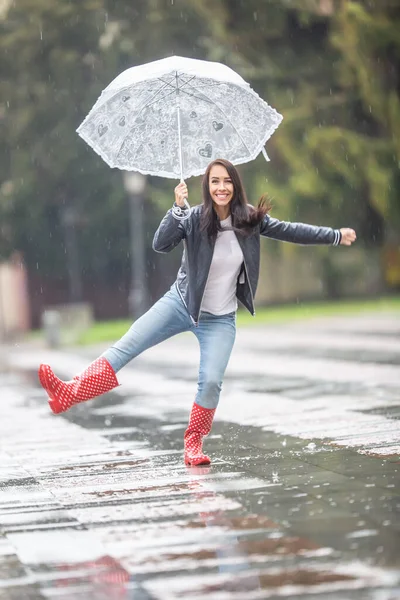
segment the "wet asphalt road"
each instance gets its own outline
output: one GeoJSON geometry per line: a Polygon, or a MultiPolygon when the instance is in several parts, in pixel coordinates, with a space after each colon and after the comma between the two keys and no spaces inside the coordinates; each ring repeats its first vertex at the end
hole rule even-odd
{"type": "Polygon", "coordinates": [[[182,460],[182,439],[195,389],[198,351],[193,338],[182,335],[138,358],[121,373],[121,388],[94,401],[82,404],[60,417],[50,414],[33,369],[45,359],[65,378],[82,369],[101,348],[62,352],[19,346],[2,349],[0,444],[0,600],[73,599],[256,599],[260,598],[396,600],[400,598],[400,319],[398,315],[316,320],[308,324],[240,330],[211,435],[206,442],[206,450],[214,460],[211,467],[186,468],[182,460]]]}

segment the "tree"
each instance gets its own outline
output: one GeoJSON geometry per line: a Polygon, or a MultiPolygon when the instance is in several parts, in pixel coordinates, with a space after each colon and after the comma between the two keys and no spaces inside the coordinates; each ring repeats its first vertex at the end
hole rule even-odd
{"type": "MultiPolygon", "coordinates": [[[[312,213],[339,224],[337,214],[364,225],[364,241],[373,243],[383,241],[383,222],[400,222],[399,186],[399,138],[400,119],[399,96],[400,18],[397,3],[368,1],[362,2],[309,0],[300,2],[268,2],[262,5],[256,0],[233,2],[227,1],[218,3],[214,19],[210,19],[209,37],[204,42],[209,58],[228,62],[251,80],[257,91],[282,112],[285,120],[269,145],[274,162],[268,185],[272,195],[277,197],[282,211],[288,214],[299,213],[306,218],[312,213]]],[[[200,3],[192,2],[203,17],[212,12],[214,4],[211,0],[200,3]]]]}
{"type": "MultiPolygon", "coordinates": [[[[163,55],[167,48],[181,50],[189,42],[190,34],[182,35],[182,24],[188,17],[176,19],[176,11],[167,11],[163,2],[136,2],[134,6],[123,2],[108,2],[104,0],[74,0],[50,3],[39,0],[21,0],[11,5],[1,25],[1,92],[6,101],[3,108],[2,128],[3,132],[0,210],[2,226],[0,251],[4,257],[15,247],[22,250],[30,269],[41,268],[49,275],[65,277],[65,255],[64,224],[74,218],[81,247],[80,260],[83,271],[96,271],[119,274],[127,267],[128,239],[125,194],[120,171],[112,171],[78,138],[75,131],[105,86],[123,69],[163,55]]],[[[165,196],[165,191],[154,181],[158,199],[165,196]]]]}
{"type": "MultiPolygon", "coordinates": [[[[131,4],[123,0],[60,0],[49,3],[44,0],[16,0],[0,18],[1,119],[0,254],[6,257],[15,247],[23,252],[31,272],[38,270],[50,277],[65,280],[67,273],[66,249],[68,244],[78,246],[81,274],[120,282],[128,270],[129,235],[127,224],[127,204],[120,172],[111,170],[74,133],[102,90],[122,69],[172,54],[222,61],[240,72],[267,101],[285,115],[283,123],[267,146],[272,162],[267,167],[261,158],[243,169],[252,201],[266,189],[279,209],[279,216],[341,225],[345,221],[362,226],[364,242],[375,244],[384,242],[385,223],[399,224],[399,47],[399,11],[394,2],[327,0],[269,0],[262,3],[258,0],[173,0],[138,0],[131,4]]],[[[149,230],[154,229],[163,210],[170,204],[173,184],[153,177],[148,184],[155,211],[149,211],[149,230]]]]}

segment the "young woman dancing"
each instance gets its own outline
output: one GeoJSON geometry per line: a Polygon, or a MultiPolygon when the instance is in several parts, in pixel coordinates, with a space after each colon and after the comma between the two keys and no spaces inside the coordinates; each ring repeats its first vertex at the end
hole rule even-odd
{"type": "Polygon", "coordinates": [[[49,365],[42,364],[39,369],[39,378],[49,397],[50,408],[55,413],[66,411],[74,405],[93,398],[111,390],[119,385],[115,374],[130,361],[147,349],[181,332],[190,331],[197,337],[200,347],[200,363],[197,392],[184,438],[184,460],[187,465],[210,464],[210,458],[202,452],[202,439],[210,433],[221,390],[222,382],[235,340],[237,299],[254,315],[254,301],[259,275],[260,253],[260,236],[301,244],[351,245],[356,239],[355,231],[347,227],[338,230],[299,223],[282,222],[269,216],[267,203],[262,199],[256,208],[249,205],[238,171],[230,162],[218,158],[209,165],[203,179],[203,200],[201,205],[188,209],[183,201],[189,196],[186,184],[181,182],[175,189],[175,203],[162,220],[154,236],[153,247],[156,252],[167,253],[183,242],[184,248],[181,266],[175,282],[167,293],[136,321],[122,338],[107,350],[82,373],[67,383],[56,377],[49,365]]]}

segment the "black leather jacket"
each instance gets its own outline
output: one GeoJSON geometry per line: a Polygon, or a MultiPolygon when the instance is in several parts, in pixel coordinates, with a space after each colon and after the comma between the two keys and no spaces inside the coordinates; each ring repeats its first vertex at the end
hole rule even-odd
{"type": "MultiPolygon", "coordinates": [[[[153,249],[160,253],[167,253],[174,248],[183,240],[184,248],[181,266],[178,272],[176,284],[179,293],[195,325],[197,325],[214,249],[215,241],[210,240],[205,232],[200,232],[200,220],[202,204],[191,209],[189,218],[183,221],[177,220],[173,214],[173,209],[169,210],[161,222],[154,236],[153,243],[153,249]]],[[[340,231],[327,227],[321,227],[305,224],[280,221],[267,215],[252,235],[248,236],[236,235],[243,253],[244,261],[237,283],[237,297],[244,306],[254,315],[254,298],[258,284],[260,261],[260,235],[278,240],[300,244],[324,244],[339,245],[341,238],[340,231]]]]}

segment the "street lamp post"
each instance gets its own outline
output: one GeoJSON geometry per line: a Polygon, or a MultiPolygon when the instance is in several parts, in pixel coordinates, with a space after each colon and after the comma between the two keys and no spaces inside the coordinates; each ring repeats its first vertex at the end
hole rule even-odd
{"type": "Polygon", "coordinates": [[[148,306],[148,295],[146,275],[145,239],[144,234],[144,193],[146,185],[146,177],[138,173],[126,171],[124,174],[124,186],[129,198],[130,241],[131,275],[131,280],[129,296],[129,306],[132,317],[136,319],[144,313],[148,306]]]}
{"type": "Polygon", "coordinates": [[[76,208],[71,204],[67,204],[62,208],[61,218],[64,229],[65,245],[67,266],[69,281],[69,301],[72,303],[77,303],[82,301],[82,284],[81,271],[78,246],[77,233],[76,229],[78,222],[78,216],[76,208]]]}

